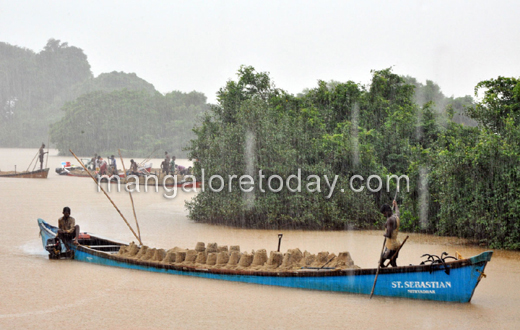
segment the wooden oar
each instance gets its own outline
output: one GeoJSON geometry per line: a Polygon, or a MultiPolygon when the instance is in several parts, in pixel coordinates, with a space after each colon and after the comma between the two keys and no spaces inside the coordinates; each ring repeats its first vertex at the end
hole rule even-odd
{"type": "MultiPolygon", "coordinates": [[[[99,184],[99,187],[115,208],[123,219],[129,228],[141,245],[143,245],[140,238],[135,232],[126,219],[118,208],[102,187],[99,184]]],[[[69,149],[69,151],[76,159],[89,175],[94,181],[97,184],[96,180],[77,156],[69,149]]]]}
{"type": "MultiPolygon", "coordinates": [[[[135,220],[138,233],[139,239],[141,238],[140,231],[140,227],[139,227],[136,215],[133,199],[132,195],[130,191],[128,191],[129,193],[130,198],[132,206],[134,217],[135,220]]],[[[124,171],[126,178],[126,170],[123,159],[119,148],[118,151],[121,161],[124,171]]],[[[128,182],[128,180],[125,181],[128,182]]]]}
{"type": "Polygon", "coordinates": [[[386,267],[394,260],[402,247],[405,243],[409,237],[410,236],[406,236],[406,237],[402,243],[396,251],[392,257],[389,261],[385,266],[386,267]]]}
{"type": "Polygon", "coordinates": [[[386,239],[388,238],[385,237],[383,244],[382,250],[381,251],[380,258],[378,266],[376,273],[375,279],[373,285],[370,296],[370,300],[372,298],[376,284],[377,280],[381,265],[383,254],[384,248],[386,243],[386,239]]]}

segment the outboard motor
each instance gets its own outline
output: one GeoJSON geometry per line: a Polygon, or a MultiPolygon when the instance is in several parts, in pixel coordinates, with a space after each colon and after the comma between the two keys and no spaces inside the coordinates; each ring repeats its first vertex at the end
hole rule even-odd
{"type": "Polygon", "coordinates": [[[54,237],[56,238],[51,238],[47,240],[46,246],[45,248],[49,253],[49,259],[58,259],[60,258],[61,250],[61,243],[59,237],[54,237]]]}

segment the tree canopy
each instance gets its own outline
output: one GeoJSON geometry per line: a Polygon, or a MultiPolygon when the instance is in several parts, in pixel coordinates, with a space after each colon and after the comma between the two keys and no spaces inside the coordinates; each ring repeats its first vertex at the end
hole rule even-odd
{"type": "Polygon", "coordinates": [[[422,85],[393,73],[391,69],[373,71],[370,84],[365,86],[349,81],[343,83],[319,81],[316,87],[294,96],[274,86],[268,73],[256,72],[253,67],[244,66],[239,69],[237,81],[228,81],[218,94],[218,104],[213,106],[194,130],[196,137],[188,148],[190,157],[198,160],[195,167],[197,177],[205,174],[206,184],[211,176],[250,175],[255,183],[250,192],[240,191],[238,180],[224,180],[222,190],[218,192],[206,189],[187,204],[192,219],[203,222],[260,228],[301,228],[320,229],[375,228],[380,226],[383,220],[378,208],[384,203],[391,203],[396,189],[395,180],[390,182],[390,189],[354,191],[349,188],[349,180],[355,175],[368,176],[407,175],[410,179],[410,190],[403,193],[403,182],[397,199],[402,203],[401,226],[403,230],[454,235],[485,241],[493,247],[519,248],[520,222],[517,216],[520,204],[514,197],[518,195],[519,131],[516,114],[518,106],[518,80],[501,78],[480,83],[476,89],[485,89],[485,98],[475,105],[471,98],[445,98],[433,82],[422,85]],[[278,175],[284,180],[301,173],[302,187],[312,186],[321,190],[294,192],[287,188],[275,192],[266,189],[270,175],[278,175]],[[456,113],[467,113],[478,127],[455,122],[453,118],[456,113]],[[322,179],[326,176],[331,179],[338,175],[335,191],[322,179]],[[322,178],[318,184],[312,174],[322,178]]]}

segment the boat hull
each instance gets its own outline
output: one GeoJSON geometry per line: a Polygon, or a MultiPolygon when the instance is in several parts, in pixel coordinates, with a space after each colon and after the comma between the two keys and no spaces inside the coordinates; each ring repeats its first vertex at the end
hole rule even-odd
{"type": "MultiPolygon", "coordinates": [[[[274,272],[224,269],[205,269],[204,265],[188,266],[124,258],[117,255],[98,251],[82,246],[69,245],[70,249],[74,250],[74,259],[81,261],[110,266],[178,275],[183,275],[238,282],[294,288],[362,294],[370,295],[377,269],[319,270],[307,270],[274,272]]],[[[487,263],[491,259],[492,251],[487,251],[471,258],[449,262],[445,265],[423,266],[411,266],[381,269],[373,295],[452,302],[469,302],[480,279],[487,263]]],[[[45,247],[44,235],[51,238],[53,233],[42,234],[42,241],[45,247]]],[[[44,226],[39,219],[40,229],[44,226]]]]}
{"type": "Polygon", "coordinates": [[[47,178],[49,170],[49,168],[48,168],[40,170],[25,172],[18,172],[14,173],[8,172],[9,173],[4,172],[0,172],[0,177],[19,178],[43,178],[43,179],[47,178]]]}

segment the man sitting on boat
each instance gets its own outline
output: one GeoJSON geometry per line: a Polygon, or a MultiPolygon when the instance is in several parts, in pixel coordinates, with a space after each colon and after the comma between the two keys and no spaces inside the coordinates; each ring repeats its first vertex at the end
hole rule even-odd
{"type": "Polygon", "coordinates": [[[132,175],[139,176],[138,166],[136,162],[132,159],[130,160],[131,164],[129,172],[129,175],[132,175]]]}
{"type": "Polygon", "coordinates": [[[79,225],[75,225],[75,219],[69,215],[71,212],[69,207],[63,207],[63,216],[58,221],[58,238],[64,242],[68,242],[72,241],[74,245],[77,244],[77,239],[79,235],[79,225]]]}
{"type": "Polygon", "coordinates": [[[40,169],[42,170],[43,168],[43,161],[44,155],[48,152],[44,152],[45,145],[43,142],[42,145],[39,150],[40,169]]]}
{"type": "Polygon", "coordinates": [[[394,200],[393,205],[395,209],[395,214],[393,214],[392,209],[389,205],[385,204],[381,208],[381,212],[387,219],[385,226],[385,232],[384,236],[386,237],[385,250],[383,253],[381,260],[381,267],[385,267],[384,263],[387,259],[391,259],[390,265],[393,267],[397,267],[396,260],[398,257],[398,250],[401,244],[399,240],[397,239],[400,222],[399,215],[400,215],[396,200],[394,200]]]}

